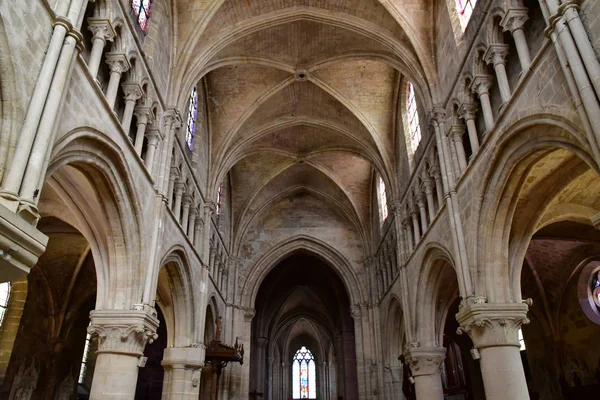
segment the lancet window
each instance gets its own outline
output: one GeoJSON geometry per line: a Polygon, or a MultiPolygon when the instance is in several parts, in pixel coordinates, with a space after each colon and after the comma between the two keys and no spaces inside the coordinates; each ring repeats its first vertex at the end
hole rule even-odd
{"type": "Polygon", "coordinates": [[[473,11],[474,7],[478,0],[456,0],[456,9],[459,17],[462,30],[464,31],[469,21],[473,11]]]}
{"type": "Polygon", "coordinates": [[[303,345],[295,354],[292,362],[293,386],[293,399],[316,399],[316,366],[312,352],[303,345]]]}
{"type": "Polygon", "coordinates": [[[198,103],[198,98],[197,89],[198,88],[194,87],[191,92],[189,97],[188,114],[187,126],[186,135],[186,141],[187,145],[190,150],[193,148],[194,137],[195,133],[198,103]]]}
{"type": "Polygon", "coordinates": [[[387,197],[385,184],[382,178],[383,177],[379,177],[378,186],[378,199],[380,222],[382,223],[387,219],[388,215],[387,197]]]}
{"type": "Polygon", "coordinates": [[[132,10],[137,20],[139,26],[145,33],[147,30],[148,21],[150,17],[150,11],[152,3],[151,0],[131,0],[131,4],[132,10]]]}
{"type": "Polygon", "coordinates": [[[417,109],[417,105],[414,88],[413,84],[409,82],[407,86],[407,108],[408,124],[411,143],[412,151],[415,152],[421,140],[421,135],[419,117],[417,109]]]}
{"type": "Polygon", "coordinates": [[[217,193],[216,206],[216,214],[217,218],[220,217],[222,210],[222,196],[223,184],[222,182],[219,186],[217,193]]]}

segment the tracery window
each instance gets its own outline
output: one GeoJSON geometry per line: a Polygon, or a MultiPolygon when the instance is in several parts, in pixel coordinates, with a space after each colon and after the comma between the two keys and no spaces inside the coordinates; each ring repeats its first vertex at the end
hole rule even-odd
{"type": "Polygon", "coordinates": [[[223,184],[222,182],[219,186],[217,194],[216,207],[216,214],[217,218],[219,218],[221,214],[222,210],[222,192],[223,184]]]}
{"type": "Polygon", "coordinates": [[[292,373],[293,399],[316,399],[316,366],[312,352],[303,345],[294,355],[292,363],[292,373]]]}
{"type": "Polygon", "coordinates": [[[382,178],[383,177],[379,177],[378,188],[378,197],[380,222],[382,223],[387,219],[388,215],[387,197],[385,184],[382,178]]]}
{"type": "Polygon", "coordinates": [[[2,325],[3,321],[7,308],[10,295],[11,287],[9,282],[5,282],[1,284],[0,285],[0,328],[2,325]]]}
{"type": "Polygon", "coordinates": [[[191,92],[189,97],[188,114],[187,126],[186,135],[186,142],[189,149],[191,150],[193,146],[195,132],[196,126],[197,110],[198,106],[198,98],[197,89],[198,88],[194,87],[191,92]]]}
{"type": "Polygon", "coordinates": [[[146,32],[147,30],[148,21],[150,16],[150,12],[152,1],[150,0],[131,0],[131,4],[132,10],[134,14],[137,19],[137,22],[143,32],[146,32]]]}
{"type": "Polygon", "coordinates": [[[407,110],[409,131],[412,150],[413,152],[416,151],[417,147],[421,140],[421,135],[419,117],[417,109],[417,106],[413,84],[409,82],[407,86],[407,110]]]}
{"type": "Polygon", "coordinates": [[[456,8],[459,18],[462,30],[464,31],[469,21],[473,11],[474,7],[478,0],[456,0],[456,8]]]}
{"type": "Polygon", "coordinates": [[[87,366],[89,358],[91,352],[90,347],[91,349],[91,334],[87,332],[86,339],[84,350],[81,362],[80,370],[79,374],[78,381],[79,384],[83,384],[86,376],[87,370],[87,366]]]}

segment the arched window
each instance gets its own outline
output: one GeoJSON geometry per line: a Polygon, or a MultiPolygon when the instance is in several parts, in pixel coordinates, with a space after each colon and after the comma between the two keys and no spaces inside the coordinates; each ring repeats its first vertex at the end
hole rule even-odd
{"type": "Polygon", "coordinates": [[[2,325],[3,321],[7,308],[10,295],[10,291],[11,289],[10,284],[9,282],[5,282],[1,284],[0,285],[0,328],[2,325]]]}
{"type": "Polygon", "coordinates": [[[152,4],[151,0],[131,0],[131,4],[132,10],[137,20],[138,25],[139,25],[143,32],[147,32],[147,26],[150,15],[150,9],[152,4]]]}
{"type": "Polygon", "coordinates": [[[413,152],[416,151],[421,139],[421,135],[419,117],[417,109],[417,106],[413,84],[409,82],[407,86],[407,104],[406,108],[407,110],[408,124],[411,144],[413,152]]]}
{"type": "Polygon", "coordinates": [[[216,207],[216,214],[217,218],[219,218],[221,214],[222,210],[222,192],[223,184],[222,182],[219,186],[217,194],[216,207]]]}
{"type": "Polygon", "coordinates": [[[474,7],[478,0],[456,0],[456,8],[459,18],[462,30],[464,31],[469,21],[473,11],[474,7]]]}
{"type": "Polygon", "coordinates": [[[380,224],[384,222],[388,216],[387,197],[385,183],[380,175],[378,183],[378,200],[379,210],[380,224]]]}
{"type": "Polygon", "coordinates": [[[303,345],[295,354],[292,363],[293,399],[316,399],[316,365],[312,353],[303,345]]]}
{"type": "Polygon", "coordinates": [[[186,135],[186,142],[189,149],[191,150],[193,146],[196,123],[197,112],[198,100],[197,88],[194,87],[191,92],[189,97],[188,114],[187,126],[186,135]]]}
{"type": "Polygon", "coordinates": [[[89,359],[91,351],[91,334],[87,332],[86,340],[79,373],[78,382],[79,384],[83,384],[86,377],[88,366],[89,359]]]}

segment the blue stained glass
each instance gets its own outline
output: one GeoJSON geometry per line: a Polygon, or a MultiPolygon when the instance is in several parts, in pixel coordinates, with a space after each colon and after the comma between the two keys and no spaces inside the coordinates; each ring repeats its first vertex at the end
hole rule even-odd
{"type": "Polygon", "coordinates": [[[135,15],[138,17],[141,6],[141,0],[132,0],[132,9],[135,15]]]}
{"type": "Polygon", "coordinates": [[[194,139],[196,126],[197,110],[198,100],[198,96],[196,87],[194,87],[190,93],[188,111],[188,116],[186,136],[186,142],[190,151],[193,147],[194,139]]]}

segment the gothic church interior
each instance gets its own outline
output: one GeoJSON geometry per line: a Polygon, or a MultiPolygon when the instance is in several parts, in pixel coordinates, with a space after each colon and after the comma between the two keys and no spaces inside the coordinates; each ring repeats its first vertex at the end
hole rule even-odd
{"type": "Polygon", "coordinates": [[[600,237],[600,1],[589,0],[0,0],[0,398],[12,399],[363,400],[592,399],[600,387],[600,237]]]}

